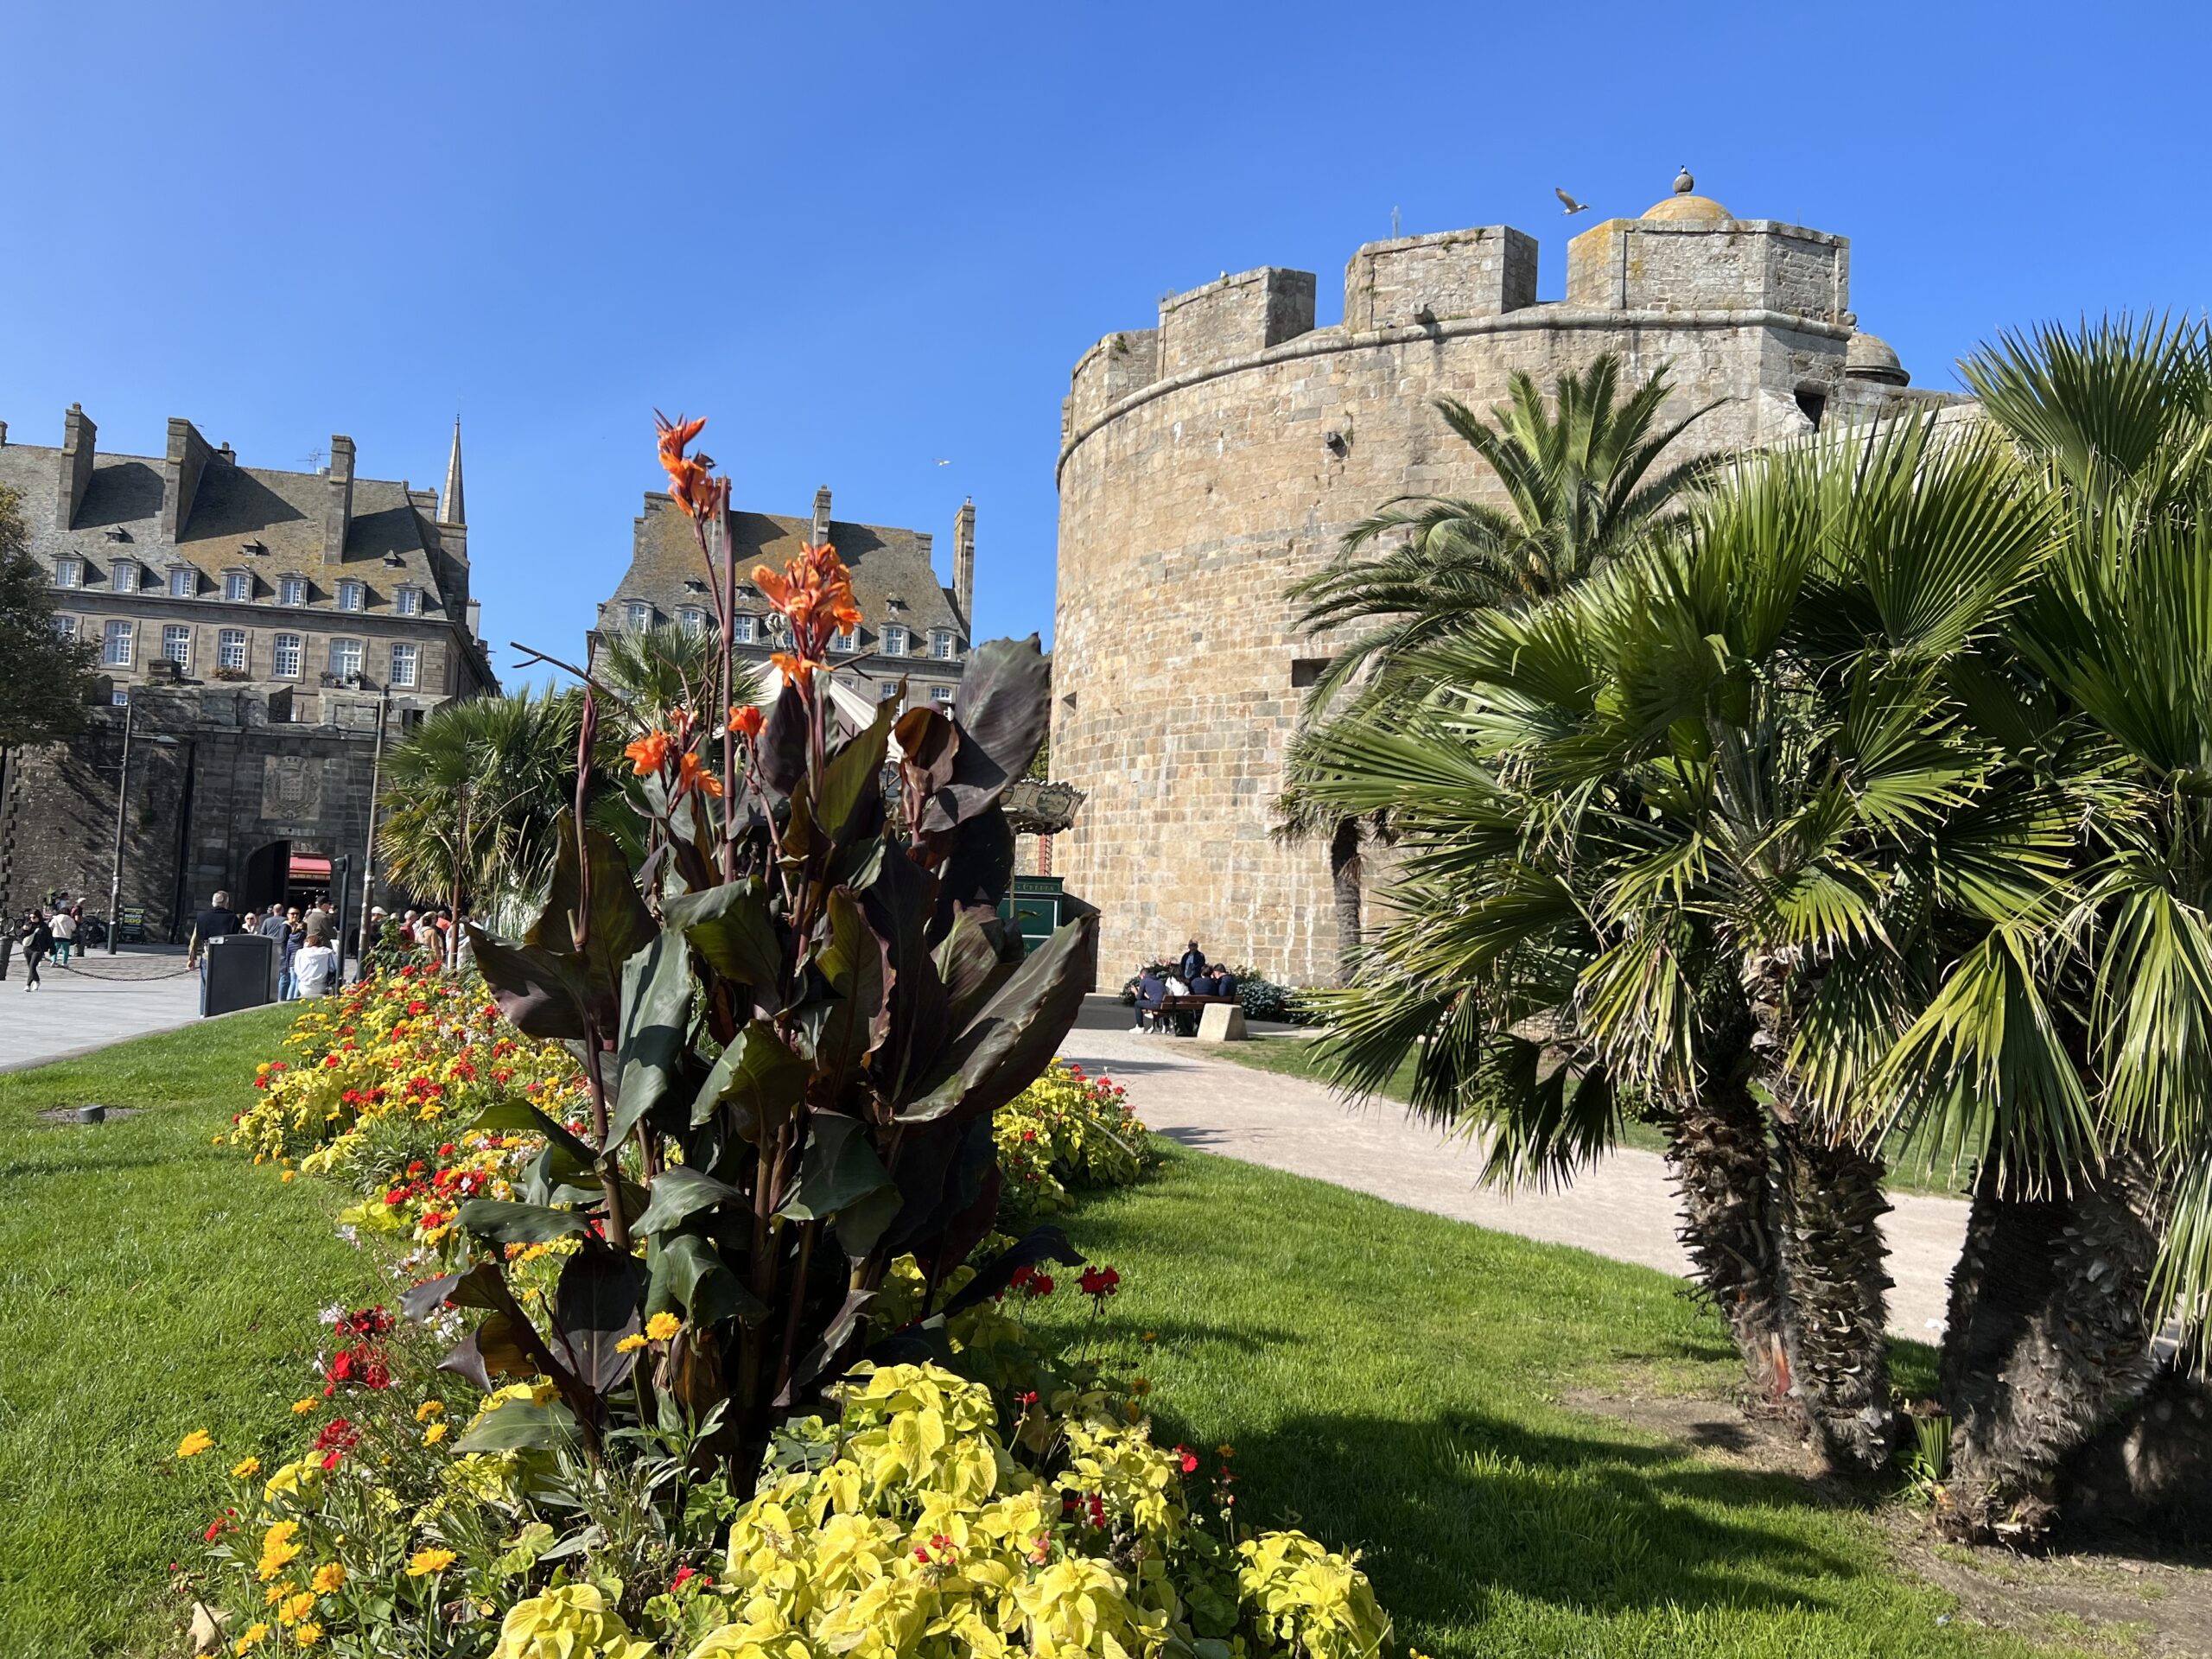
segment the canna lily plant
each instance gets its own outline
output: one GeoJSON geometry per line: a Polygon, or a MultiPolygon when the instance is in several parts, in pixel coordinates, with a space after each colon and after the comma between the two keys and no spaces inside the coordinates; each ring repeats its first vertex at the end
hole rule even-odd
{"type": "Polygon", "coordinates": [[[688,1423],[726,1457],[755,1457],[779,1421],[858,1360],[944,1357],[944,1318],[1006,1286],[1022,1264],[1068,1257],[1063,1236],[1041,1228],[940,1302],[938,1288],[993,1229],[1000,1192],[992,1116],[1046,1068],[1095,976],[1095,916],[1072,920],[1031,954],[996,912],[1013,873],[1014,838],[999,798],[1029,767],[1047,729],[1048,671],[1035,639],[989,641],[971,653],[953,714],[887,702],[857,730],[832,708],[825,658],[831,637],[861,621],[848,569],[827,543],[750,578],[787,624],[773,708],[738,705],[730,626],[738,585],[727,518],[728,482],[690,448],[704,423],[661,421],[660,453],[676,501],[690,515],[721,619],[719,678],[661,709],[626,704],[628,793],[647,829],[638,868],[585,809],[605,690],[586,677],[576,793],[543,911],[518,939],[469,928],[477,963],[502,1011],[526,1033],[564,1040],[579,1052],[590,1097],[589,1125],[575,1132],[527,1107],[503,1109],[498,1123],[545,1137],[520,1201],[472,1200],[455,1217],[480,1254],[408,1299],[417,1318],[448,1305],[483,1309],[483,1319],[445,1363],[492,1392],[506,1378],[550,1382],[488,1414],[474,1434],[480,1450],[573,1441],[596,1456],[614,1417],[634,1408],[667,1428],[688,1423]],[[868,1349],[868,1313],[894,1259],[912,1255],[929,1284],[923,1319],[868,1349]],[[506,1278],[506,1255],[550,1240],[569,1251],[554,1292],[534,1314],[506,1278]]]}

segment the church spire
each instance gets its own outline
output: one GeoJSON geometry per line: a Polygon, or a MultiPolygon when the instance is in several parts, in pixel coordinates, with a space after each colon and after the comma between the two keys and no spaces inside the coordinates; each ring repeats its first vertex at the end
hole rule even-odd
{"type": "Polygon", "coordinates": [[[444,489],[440,502],[439,522],[444,524],[466,527],[463,493],[461,423],[458,414],[455,419],[453,440],[444,489]]]}

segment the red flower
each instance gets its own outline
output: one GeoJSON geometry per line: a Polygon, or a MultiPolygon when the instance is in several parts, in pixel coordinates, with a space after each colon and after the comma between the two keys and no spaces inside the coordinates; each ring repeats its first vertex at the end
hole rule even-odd
{"type": "Polygon", "coordinates": [[[1026,1263],[1016,1267],[1010,1275],[1010,1285],[1016,1289],[1026,1286],[1034,1275],[1034,1269],[1026,1263]]]}
{"type": "Polygon", "coordinates": [[[1187,1447],[1179,1444],[1174,1449],[1182,1472],[1188,1474],[1197,1471],[1199,1461],[1197,1456],[1187,1447]]]}
{"type": "Polygon", "coordinates": [[[1083,1294],[1103,1300],[1116,1293],[1120,1281],[1117,1271],[1108,1266],[1103,1268],[1086,1268],[1080,1277],[1079,1285],[1083,1294]]]}
{"type": "Polygon", "coordinates": [[[329,1452],[332,1455],[325,1465],[326,1468],[333,1466],[338,1455],[353,1448],[360,1440],[360,1432],[346,1418],[340,1417],[332,1420],[320,1431],[314,1444],[314,1450],[329,1452]]]}
{"type": "Polygon", "coordinates": [[[696,1580],[702,1588],[710,1586],[714,1581],[710,1576],[685,1563],[679,1567],[671,1583],[670,1588],[671,1592],[679,1591],[688,1583],[696,1580]]]}
{"type": "Polygon", "coordinates": [[[1095,1528],[1103,1528],[1106,1522],[1102,1497],[1096,1494],[1091,1494],[1087,1498],[1088,1516],[1090,1525],[1095,1528]]]}

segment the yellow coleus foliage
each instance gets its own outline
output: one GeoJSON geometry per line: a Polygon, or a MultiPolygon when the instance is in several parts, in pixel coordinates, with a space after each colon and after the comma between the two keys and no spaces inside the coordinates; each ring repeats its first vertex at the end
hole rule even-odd
{"type": "MultiPolygon", "coordinates": [[[[1052,1482],[1012,1456],[1000,1439],[989,1390],[932,1365],[859,1367],[842,1395],[840,1421],[797,1424],[794,1433],[822,1449],[819,1466],[773,1481],[739,1511],[715,1594],[729,1620],[691,1648],[688,1659],[1155,1659],[1188,1649],[1193,1637],[1176,1583],[1183,1572],[1231,1590],[1231,1556],[1189,1525],[1176,1457],[1151,1445],[1148,1426],[1128,1424],[1106,1394],[1065,1391],[1030,1414],[1048,1421],[1067,1450],[1065,1470],[1052,1482]]],[[[1302,1659],[1346,1659],[1373,1651],[1389,1629],[1355,1564],[1299,1534],[1268,1535],[1265,1555],[1235,1559],[1234,1586],[1250,1581],[1249,1629],[1286,1638],[1233,1644],[1239,1656],[1298,1652],[1302,1659]]]]}
{"type": "Polygon", "coordinates": [[[635,1637],[598,1587],[588,1582],[559,1586],[516,1605],[505,1613],[493,1659],[656,1659],[653,1643],[635,1637]]]}

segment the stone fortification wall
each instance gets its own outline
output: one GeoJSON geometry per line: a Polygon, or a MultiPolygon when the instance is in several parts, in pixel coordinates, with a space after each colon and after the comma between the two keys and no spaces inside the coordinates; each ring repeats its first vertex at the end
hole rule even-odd
{"type": "Polygon", "coordinates": [[[1607,220],[1575,240],[1565,303],[1536,304],[1536,245],[1502,226],[1369,245],[1350,261],[1343,326],[1315,329],[1312,275],[1271,269],[1237,274],[1162,302],[1157,328],[1109,334],[1077,362],[1064,413],[1052,748],[1055,773],[1089,798],[1054,859],[1069,887],[1103,908],[1102,982],[1196,934],[1216,958],[1240,960],[1294,984],[1332,982],[1338,948],[1325,846],[1282,844],[1269,836],[1285,746],[1325,643],[1300,636],[1283,588],[1329,560],[1350,526],[1399,494],[1483,493],[1488,478],[1433,409],[1440,396],[1484,407],[1501,399],[1516,369],[1548,383],[1608,350],[1624,353],[1630,385],[1671,365],[1675,412],[1719,401],[1686,442],[1699,451],[1783,441],[1810,431],[1827,400],[1882,389],[1847,385],[1847,243],[1796,226],[1721,219],[1718,223],[1607,220]]]}

